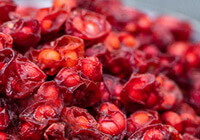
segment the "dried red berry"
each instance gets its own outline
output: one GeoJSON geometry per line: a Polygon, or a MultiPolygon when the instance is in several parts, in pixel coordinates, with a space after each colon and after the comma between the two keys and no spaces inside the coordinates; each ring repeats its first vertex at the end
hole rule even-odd
{"type": "Polygon", "coordinates": [[[61,10],[53,10],[49,8],[48,9],[44,9],[39,10],[36,16],[36,18],[40,21],[41,29],[41,33],[44,35],[52,35],[56,33],[61,30],[62,26],[65,22],[68,16],[68,13],[66,11],[59,9],[61,10]],[[45,10],[46,10],[45,15],[44,12],[45,10]]]}
{"type": "Polygon", "coordinates": [[[37,128],[41,130],[49,124],[54,123],[52,122],[57,122],[59,119],[60,114],[63,107],[63,106],[60,102],[60,104],[58,107],[55,103],[50,101],[43,102],[45,101],[41,102],[40,102],[33,104],[25,109],[19,116],[21,120],[23,120],[27,122],[33,123],[34,125],[39,126],[39,128],[37,128]]]}
{"type": "Polygon", "coordinates": [[[82,72],[74,68],[69,69],[65,68],[63,68],[57,75],[55,78],[56,83],[61,86],[65,93],[64,92],[64,96],[66,103],[66,104],[73,105],[88,107],[93,105],[98,102],[101,98],[101,93],[99,89],[100,83],[92,81],[87,79],[82,76],[83,75],[82,72]]]}
{"type": "Polygon", "coordinates": [[[51,82],[44,82],[40,87],[37,92],[38,93],[34,95],[34,99],[40,101],[45,100],[49,101],[48,100],[52,101],[56,101],[59,97],[60,91],[58,87],[54,81],[49,81],[51,82]]]}
{"type": "Polygon", "coordinates": [[[10,34],[13,38],[14,44],[16,45],[15,48],[16,49],[21,52],[25,52],[26,51],[31,47],[36,46],[40,39],[40,28],[39,23],[37,20],[33,19],[26,19],[20,18],[22,19],[18,19],[6,22],[0,26],[0,31],[4,32],[2,33],[10,34]]]}
{"type": "Polygon", "coordinates": [[[158,90],[158,86],[159,87],[157,83],[154,75],[150,74],[139,74],[137,75],[132,75],[132,76],[129,81],[125,84],[121,93],[121,98],[124,105],[132,110],[133,109],[138,105],[144,106],[150,108],[152,108],[160,104],[162,100],[160,94],[158,90]]]}
{"type": "Polygon", "coordinates": [[[78,59],[83,57],[84,55],[84,46],[83,42],[80,38],[73,36],[65,35],[61,37],[56,39],[56,40],[44,45],[39,49],[32,49],[26,53],[26,56],[31,60],[37,64],[43,71],[49,75],[53,75],[57,73],[62,67],[72,67],[78,64],[78,59]]]}
{"type": "Polygon", "coordinates": [[[5,94],[11,98],[23,98],[28,96],[38,88],[46,78],[45,74],[33,63],[26,58],[10,49],[5,49],[1,51],[4,53],[2,54],[6,53],[10,54],[11,58],[10,63],[8,58],[7,60],[8,62],[4,62],[6,57],[8,57],[9,56],[4,56],[1,61],[4,65],[3,69],[2,69],[4,73],[3,74],[2,80],[4,81],[3,84],[5,94]],[[7,65],[6,67],[4,66],[7,65]]]}
{"type": "Polygon", "coordinates": [[[84,56],[84,45],[83,40],[77,37],[68,35],[65,35],[55,40],[55,42],[52,42],[51,45],[52,46],[60,53],[63,58],[64,58],[65,62],[64,66],[71,67],[75,66],[78,62],[78,59],[84,56]]]}
{"type": "Polygon", "coordinates": [[[161,117],[164,122],[165,123],[172,126],[178,131],[181,133],[183,130],[183,126],[184,128],[183,123],[181,116],[180,116],[176,113],[172,111],[168,111],[164,113],[163,113],[161,117]]]}
{"type": "Polygon", "coordinates": [[[84,58],[80,60],[80,64],[81,70],[85,76],[89,78],[90,80],[97,81],[95,82],[101,81],[102,77],[102,65],[99,61],[98,58],[94,57],[86,57],[88,58],[84,58]]]}
{"type": "Polygon", "coordinates": [[[138,130],[151,124],[159,123],[160,122],[159,117],[159,116],[158,112],[150,110],[141,111],[143,110],[139,111],[137,111],[132,114],[131,115],[127,120],[127,137],[128,137],[133,133],[138,130]]]}
{"type": "Polygon", "coordinates": [[[20,139],[28,139],[32,140],[37,139],[41,139],[41,132],[39,131],[37,126],[32,123],[28,122],[24,123],[19,126],[19,135],[20,139]]]}
{"type": "Polygon", "coordinates": [[[101,15],[90,11],[84,10],[76,10],[71,13],[70,18],[66,21],[65,28],[66,33],[68,34],[77,36],[85,40],[89,40],[92,41],[88,43],[92,44],[90,43],[93,42],[95,43],[103,38],[110,32],[111,28],[110,24],[106,21],[105,17],[101,15]]]}
{"type": "Polygon", "coordinates": [[[66,132],[67,137],[73,139],[73,138],[90,139],[95,139],[100,140],[102,137],[102,139],[107,137],[109,137],[101,133],[97,130],[97,127],[98,125],[96,121],[87,111],[87,110],[81,108],[75,107],[67,107],[62,110],[61,120],[63,120],[65,122],[67,127],[66,132]]]}
{"type": "Polygon", "coordinates": [[[118,139],[122,139],[124,137],[126,129],[126,118],[125,116],[118,107],[113,104],[108,102],[106,103],[101,104],[97,110],[97,111],[99,115],[98,121],[99,125],[98,129],[102,132],[112,136],[114,136],[118,139]]]}
{"type": "Polygon", "coordinates": [[[106,55],[104,56],[106,60],[105,59],[105,63],[103,63],[104,70],[112,74],[121,78],[126,78],[130,76],[133,72],[138,70],[135,64],[135,62],[132,51],[128,50],[117,50],[111,53],[106,53],[106,55]]]}
{"type": "Polygon", "coordinates": [[[200,43],[194,42],[199,39],[193,35],[191,24],[186,21],[169,16],[160,16],[155,18],[150,15],[136,9],[124,6],[120,0],[54,0],[51,6],[44,8],[21,6],[16,6],[13,0],[0,0],[0,132],[0,140],[124,140],[195,140],[200,138],[200,58],[200,43]]]}
{"type": "Polygon", "coordinates": [[[120,78],[110,75],[106,74],[103,75],[104,86],[107,95],[105,95],[102,97],[102,101],[104,102],[108,101],[113,103],[118,106],[121,106],[121,101],[120,94],[123,88],[123,83],[120,78]]]}
{"type": "Polygon", "coordinates": [[[167,125],[157,124],[153,125],[151,125],[143,128],[137,131],[131,135],[128,139],[129,140],[139,139],[148,140],[163,140],[167,139],[174,140],[182,140],[182,138],[180,134],[172,127],[167,125]]]}
{"type": "Polygon", "coordinates": [[[49,75],[53,75],[62,68],[62,64],[63,60],[62,61],[61,56],[58,51],[55,50],[50,48],[49,46],[48,48],[44,48],[39,50],[35,49],[32,49],[26,53],[26,55],[29,59],[37,64],[45,73],[49,75]]]}
{"type": "Polygon", "coordinates": [[[163,75],[160,75],[156,77],[156,79],[160,85],[160,92],[162,92],[163,100],[163,101],[160,106],[160,109],[168,110],[178,106],[182,101],[183,99],[183,95],[181,91],[174,81],[169,79],[169,78],[163,75]]]}
{"type": "Polygon", "coordinates": [[[78,86],[82,84],[82,81],[80,76],[77,71],[76,71],[73,69],[67,69],[65,68],[61,70],[56,77],[55,80],[58,84],[63,85],[67,87],[74,87],[78,86]]]}
{"type": "Polygon", "coordinates": [[[63,123],[54,123],[52,124],[45,130],[44,135],[44,139],[46,140],[57,139],[62,140],[66,140],[65,135],[65,124],[63,123]]]}
{"type": "Polygon", "coordinates": [[[11,49],[3,49],[1,50],[0,51],[0,83],[1,87],[0,90],[4,90],[2,86],[4,83],[5,85],[6,75],[4,74],[6,70],[6,69],[13,60],[15,57],[15,52],[11,49]]]}
{"type": "Polygon", "coordinates": [[[97,123],[95,119],[84,109],[76,107],[67,107],[63,109],[61,119],[73,128],[72,130],[75,131],[77,129],[86,128],[90,129],[88,128],[95,128],[97,127],[97,123]]]}

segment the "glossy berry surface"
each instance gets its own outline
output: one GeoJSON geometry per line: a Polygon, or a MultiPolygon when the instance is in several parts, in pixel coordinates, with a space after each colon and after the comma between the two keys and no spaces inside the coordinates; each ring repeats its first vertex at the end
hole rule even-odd
{"type": "Polygon", "coordinates": [[[18,5],[12,0],[0,0],[0,140],[200,140],[200,42],[196,41],[194,37],[195,33],[192,24],[187,21],[171,16],[158,14],[153,16],[134,8],[126,7],[121,0],[53,0],[52,6],[41,8],[18,5]]]}

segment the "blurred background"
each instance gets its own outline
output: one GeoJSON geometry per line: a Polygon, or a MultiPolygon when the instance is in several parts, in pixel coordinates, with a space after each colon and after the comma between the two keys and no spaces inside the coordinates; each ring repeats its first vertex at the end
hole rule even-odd
{"type": "MultiPolygon", "coordinates": [[[[179,17],[183,19],[189,20],[194,24],[195,28],[199,29],[200,32],[200,0],[121,0],[128,6],[132,6],[152,14],[152,13],[167,14],[173,15],[179,17]]],[[[49,6],[51,5],[52,0],[15,0],[18,4],[23,5],[27,5],[40,7],[49,6]]]]}
{"type": "Polygon", "coordinates": [[[123,0],[126,5],[135,7],[139,9],[148,12],[152,11],[150,12],[161,14],[167,14],[179,17],[180,18],[188,20],[194,25],[196,31],[199,32],[200,32],[200,0],[123,0]]]}
{"type": "Polygon", "coordinates": [[[175,14],[173,13],[181,14],[200,21],[200,0],[124,0],[124,2],[128,5],[134,6],[140,9],[149,9],[161,12],[162,13],[168,13],[175,14]]]}

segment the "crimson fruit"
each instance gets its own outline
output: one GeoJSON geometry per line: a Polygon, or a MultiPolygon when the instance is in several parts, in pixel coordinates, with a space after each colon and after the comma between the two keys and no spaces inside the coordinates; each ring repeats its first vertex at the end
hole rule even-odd
{"type": "Polygon", "coordinates": [[[51,6],[45,8],[31,7],[16,5],[13,0],[0,0],[0,140],[200,140],[200,43],[193,38],[193,27],[188,21],[165,15],[153,17],[137,9],[124,6],[120,0],[54,0],[51,6]]]}

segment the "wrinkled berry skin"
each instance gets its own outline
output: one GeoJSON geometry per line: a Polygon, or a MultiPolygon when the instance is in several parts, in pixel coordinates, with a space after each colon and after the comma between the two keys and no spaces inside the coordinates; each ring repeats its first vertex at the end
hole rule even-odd
{"type": "MultiPolygon", "coordinates": [[[[159,67],[159,63],[160,58],[155,57],[150,57],[141,51],[134,48],[136,47],[137,49],[137,46],[131,46],[133,47],[122,45],[118,47],[120,48],[114,48],[110,46],[115,45],[117,45],[115,43],[108,45],[109,43],[105,41],[104,44],[98,44],[91,47],[86,50],[86,56],[93,56],[98,57],[102,64],[103,64],[103,68],[105,72],[105,73],[109,73],[122,79],[129,79],[132,73],[143,73],[155,71],[155,72],[165,68],[163,65],[159,67]]],[[[116,40],[112,38],[111,42],[115,42],[116,40]]],[[[132,38],[131,40],[135,38],[130,37],[132,38]]],[[[129,42],[128,40],[126,43],[129,42]]]]}
{"type": "Polygon", "coordinates": [[[59,72],[63,67],[73,67],[78,64],[78,59],[83,57],[84,55],[84,45],[83,40],[77,37],[68,35],[64,35],[51,42],[44,45],[39,48],[41,49],[31,49],[25,54],[29,59],[35,63],[48,75],[52,76],[59,72]]]}
{"type": "Polygon", "coordinates": [[[40,89],[38,89],[36,94],[34,94],[34,100],[37,101],[52,101],[56,102],[58,98],[59,101],[62,98],[61,95],[60,89],[57,84],[53,81],[47,81],[49,82],[45,82],[38,88],[40,89]]]}
{"type": "Polygon", "coordinates": [[[138,106],[144,106],[149,108],[153,108],[160,104],[162,100],[161,96],[158,90],[158,86],[159,87],[157,83],[154,75],[150,74],[140,74],[138,75],[132,75],[132,77],[130,79],[124,86],[121,93],[121,99],[125,106],[131,110],[137,109],[138,106]]]}
{"type": "Polygon", "coordinates": [[[133,133],[138,130],[149,125],[154,124],[161,122],[160,119],[158,112],[151,110],[141,110],[137,111],[131,114],[129,118],[127,120],[127,132],[126,136],[128,137],[133,133]]]}
{"type": "Polygon", "coordinates": [[[170,79],[166,76],[162,75],[160,75],[156,77],[156,79],[160,85],[160,92],[162,92],[163,100],[163,101],[160,106],[160,110],[166,110],[173,109],[173,108],[178,106],[183,100],[183,94],[178,86],[174,81],[170,79]]]}
{"type": "Polygon", "coordinates": [[[60,36],[60,32],[61,32],[63,28],[64,31],[64,24],[69,15],[67,14],[69,13],[64,10],[60,9],[48,8],[42,8],[38,10],[35,16],[35,18],[39,21],[41,29],[42,38],[41,39],[42,42],[51,41],[51,40],[56,38],[60,36]]]}
{"type": "Polygon", "coordinates": [[[71,105],[89,107],[95,104],[99,101],[100,101],[102,95],[99,88],[100,86],[100,82],[102,78],[102,66],[98,59],[94,57],[89,57],[87,58],[79,59],[77,66],[70,68],[63,68],[56,76],[54,80],[60,86],[64,93],[64,98],[66,106],[71,105]]]}
{"type": "Polygon", "coordinates": [[[33,47],[38,43],[41,37],[40,35],[41,29],[40,31],[40,26],[38,21],[34,19],[24,18],[19,19],[13,20],[6,22],[0,26],[0,31],[7,34],[11,35],[13,38],[14,43],[16,46],[15,50],[16,49],[21,52],[25,52],[27,50],[32,46],[33,47]]]}
{"type": "Polygon", "coordinates": [[[65,135],[65,124],[63,123],[54,123],[51,125],[45,130],[44,135],[45,140],[57,139],[62,140],[66,140],[65,135]]]}
{"type": "Polygon", "coordinates": [[[94,57],[88,57],[81,59],[79,63],[80,67],[81,70],[83,74],[91,80],[97,82],[101,81],[102,77],[102,65],[99,60],[98,58],[94,57]]]}
{"type": "Polygon", "coordinates": [[[87,110],[77,107],[73,106],[72,107],[68,107],[64,108],[62,112],[61,119],[62,120],[66,123],[66,134],[68,138],[73,139],[85,139],[83,140],[89,139],[93,139],[102,140],[107,138],[108,140],[109,138],[109,136],[100,132],[97,128],[98,128],[98,124],[96,120],[87,112],[87,110]]]}
{"type": "Polygon", "coordinates": [[[45,79],[46,77],[45,75],[36,65],[29,61],[25,58],[19,55],[18,55],[8,68],[6,73],[14,69],[16,69],[16,71],[9,75],[8,73],[9,78],[7,79],[6,90],[6,95],[15,98],[21,98],[29,96],[29,94],[35,90],[45,79]],[[26,71],[26,70],[31,70],[27,72],[26,71]],[[22,69],[25,68],[27,69],[22,69]],[[22,86],[24,87],[21,87],[22,86]]]}
{"type": "Polygon", "coordinates": [[[148,140],[152,140],[156,139],[163,140],[167,139],[174,140],[182,140],[182,136],[172,127],[168,125],[156,124],[154,125],[150,125],[139,130],[132,134],[128,139],[129,140],[135,140],[139,139],[148,140]]]}
{"type": "Polygon", "coordinates": [[[125,135],[126,131],[126,117],[122,111],[121,113],[121,111],[118,107],[111,103],[107,102],[104,103],[103,103],[97,108],[97,112],[99,117],[98,116],[99,129],[98,127],[99,131],[100,131],[109,135],[114,136],[115,140],[116,139],[122,140],[125,135]]]}
{"type": "Polygon", "coordinates": [[[111,74],[121,78],[125,78],[129,77],[132,73],[132,72],[137,71],[137,67],[135,66],[135,62],[133,57],[132,50],[126,49],[125,50],[119,49],[114,50],[110,52],[108,47],[104,44],[97,44],[86,50],[86,56],[94,56],[98,58],[101,62],[103,65],[104,72],[111,73],[111,74]]]}
{"type": "Polygon", "coordinates": [[[63,106],[61,103],[58,107],[53,101],[42,101],[44,102],[40,102],[33,104],[25,109],[19,116],[20,119],[24,121],[30,122],[39,127],[38,129],[40,130],[47,126],[48,124],[52,124],[53,122],[57,122],[59,119],[60,114],[63,107],[63,106]]]}
{"type": "Polygon", "coordinates": [[[0,90],[3,90],[3,84],[5,84],[6,76],[4,74],[6,70],[6,69],[13,60],[15,57],[15,52],[11,49],[3,49],[1,50],[0,51],[0,55],[1,53],[0,58],[0,83],[1,87],[0,90]]]}
{"type": "Polygon", "coordinates": [[[106,56],[106,60],[104,64],[104,67],[105,71],[109,71],[108,72],[121,78],[125,78],[129,77],[132,73],[133,72],[137,70],[137,66],[136,68],[135,63],[133,55],[131,51],[129,50],[121,51],[123,50],[119,50],[115,51],[111,53],[107,53],[108,55],[106,56]]]}
{"type": "Polygon", "coordinates": [[[52,12],[49,8],[48,14],[43,17],[40,21],[41,27],[41,33],[44,34],[48,34],[57,33],[61,28],[67,18],[68,14],[64,11],[61,10],[55,11],[52,10],[52,12]]]}
{"type": "Polygon", "coordinates": [[[41,139],[41,133],[38,128],[37,126],[32,123],[28,122],[24,122],[26,123],[21,123],[18,128],[19,132],[19,138],[22,139],[28,139],[32,140],[37,139],[41,139]]]}
{"type": "Polygon", "coordinates": [[[93,105],[98,102],[101,98],[101,93],[99,89],[100,84],[101,83],[92,81],[84,77],[82,71],[72,68],[71,69],[63,68],[57,75],[55,78],[56,83],[59,85],[60,85],[61,89],[64,90],[64,97],[66,105],[74,105],[83,107],[89,107],[93,105]]]}
{"type": "Polygon", "coordinates": [[[33,63],[26,58],[22,56],[22,55],[15,52],[11,49],[3,49],[2,52],[2,54],[7,54],[6,56],[2,57],[1,62],[4,66],[1,69],[1,71],[2,75],[0,79],[1,79],[3,87],[4,87],[4,91],[7,96],[11,98],[23,98],[31,95],[42,83],[46,79],[46,75],[33,63]],[[8,58],[7,59],[5,58],[10,56],[10,62],[8,58]],[[6,60],[7,62],[4,61],[6,60]]]}
{"type": "Polygon", "coordinates": [[[103,87],[105,91],[105,93],[103,90],[102,101],[104,102],[108,101],[113,103],[119,107],[120,106],[122,106],[120,95],[121,91],[122,91],[123,85],[124,83],[122,82],[120,78],[110,75],[106,74],[104,74],[103,77],[103,87]]]}
{"type": "Polygon", "coordinates": [[[65,32],[68,34],[76,36],[81,38],[87,41],[91,41],[87,43],[91,43],[90,44],[93,42],[96,43],[105,37],[110,32],[111,28],[110,24],[107,22],[105,17],[101,15],[90,11],[84,10],[76,10],[72,12],[69,19],[67,19],[65,26],[65,32]]]}
{"type": "Polygon", "coordinates": [[[124,6],[121,0],[53,0],[52,5],[44,8],[17,5],[11,0],[0,0],[0,140],[196,140],[200,139],[200,42],[195,41],[199,39],[193,33],[192,25],[188,21],[165,15],[152,16],[151,12],[146,13],[131,7],[124,6]]]}

